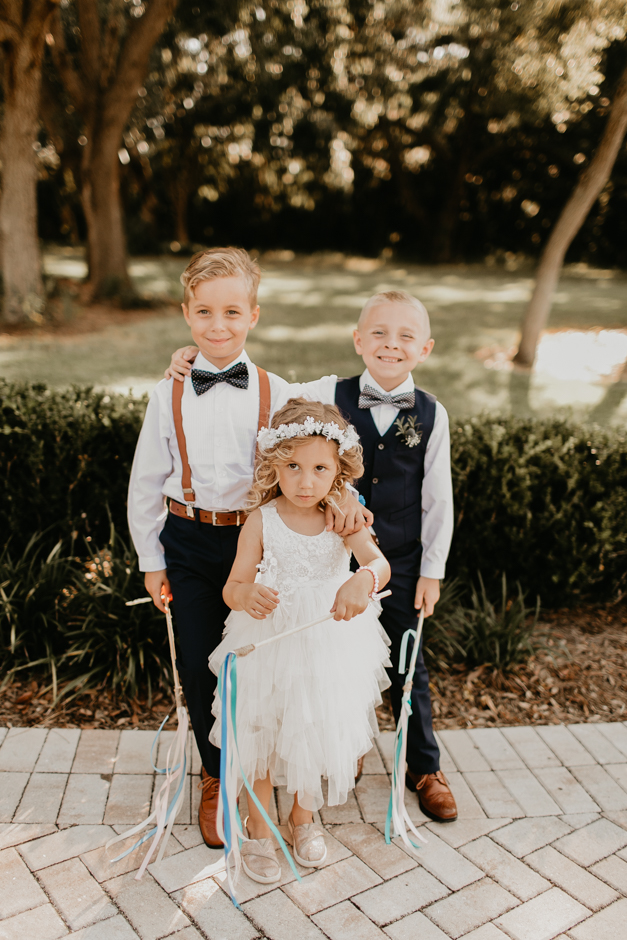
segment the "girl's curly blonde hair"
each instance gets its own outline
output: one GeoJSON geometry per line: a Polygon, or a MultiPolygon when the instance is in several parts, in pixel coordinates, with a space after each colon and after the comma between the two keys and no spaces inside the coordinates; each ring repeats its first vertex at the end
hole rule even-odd
{"type": "MultiPolygon", "coordinates": [[[[296,450],[311,439],[311,435],[283,440],[258,454],[255,466],[254,479],[247,506],[249,512],[269,502],[281,494],[278,469],[280,465],[290,463],[296,450]]],[[[319,402],[312,402],[302,398],[289,399],[285,406],[276,412],[271,422],[272,428],[294,423],[302,424],[308,416],[323,423],[335,422],[341,430],[346,430],[349,426],[337,407],[319,402]]],[[[345,483],[354,481],[362,476],[364,471],[361,445],[356,446],[340,455],[338,444],[333,439],[329,442],[336,450],[337,472],[331,489],[321,504],[335,506],[342,497],[345,483]]]]}

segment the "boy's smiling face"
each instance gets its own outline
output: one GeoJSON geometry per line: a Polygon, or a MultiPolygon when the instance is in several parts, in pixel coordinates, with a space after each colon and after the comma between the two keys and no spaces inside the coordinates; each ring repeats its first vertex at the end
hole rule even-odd
{"type": "Polygon", "coordinates": [[[223,277],[202,281],[195,286],[194,293],[182,307],[185,319],[190,328],[193,339],[205,358],[219,369],[225,368],[239,356],[244,348],[249,330],[254,328],[259,318],[259,306],[252,306],[248,287],[243,277],[223,277]]]}
{"type": "Polygon", "coordinates": [[[353,335],[356,352],[361,356],[371,375],[384,390],[391,391],[400,385],[420,362],[424,362],[431,352],[435,341],[429,337],[428,321],[421,311],[409,304],[397,302],[384,302],[366,311],[353,335]]]}

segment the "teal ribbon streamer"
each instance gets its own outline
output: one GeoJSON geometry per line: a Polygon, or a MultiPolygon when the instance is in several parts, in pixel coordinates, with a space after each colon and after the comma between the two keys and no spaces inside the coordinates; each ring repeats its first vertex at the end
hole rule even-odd
{"type": "Polygon", "coordinates": [[[399,656],[399,663],[398,670],[399,674],[405,673],[407,668],[406,662],[407,658],[408,642],[411,635],[415,641],[416,635],[416,631],[408,628],[405,632],[402,638],[399,656]]]}
{"type": "MultiPolygon", "coordinates": [[[[391,844],[392,837],[393,801],[400,774],[405,774],[405,768],[400,768],[400,756],[403,750],[402,746],[407,730],[407,725],[403,723],[403,711],[406,711],[408,719],[413,713],[411,705],[411,694],[407,698],[404,694],[401,709],[396,737],[392,776],[392,784],[385,824],[385,840],[387,844],[391,844]]],[[[403,674],[407,669],[407,658],[408,644],[410,636],[416,641],[416,631],[408,628],[403,635],[400,647],[398,673],[403,674]]],[[[420,847],[408,836],[409,840],[416,850],[420,847]]]]}
{"type": "MultiPolygon", "coordinates": [[[[228,798],[226,791],[226,769],[228,762],[234,755],[227,755],[228,738],[226,732],[226,674],[230,672],[231,685],[230,708],[234,742],[243,783],[248,793],[275,837],[293,872],[298,881],[302,883],[302,879],[295,866],[294,862],[278,829],[274,824],[256,795],[244,771],[240,756],[237,729],[237,669],[236,664],[237,658],[234,653],[229,652],[221,668],[218,681],[218,693],[222,704],[221,727],[221,751],[225,758],[221,762],[221,787],[224,787],[222,797],[225,809],[225,861],[228,865],[228,855],[231,849],[231,833],[227,841],[227,826],[230,831],[230,822],[227,822],[228,798]]],[[[231,892],[229,891],[233,904],[241,910],[240,906],[231,892]]]]}

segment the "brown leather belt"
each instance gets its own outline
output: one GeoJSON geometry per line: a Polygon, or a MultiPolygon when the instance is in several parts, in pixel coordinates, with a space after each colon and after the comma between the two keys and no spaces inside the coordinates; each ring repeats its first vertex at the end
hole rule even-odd
{"type": "Polygon", "coordinates": [[[248,514],[242,510],[230,512],[224,511],[207,511],[200,509],[196,509],[189,505],[186,506],[170,498],[169,503],[169,511],[178,516],[192,521],[197,517],[200,522],[218,526],[238,526],[243,525],[246,520],[248,514]]]}

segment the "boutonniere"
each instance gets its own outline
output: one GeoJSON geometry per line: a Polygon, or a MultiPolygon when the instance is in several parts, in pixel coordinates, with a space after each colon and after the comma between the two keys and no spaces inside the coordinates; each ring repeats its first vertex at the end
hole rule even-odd
{"type": "Polygon", "coordinates": [[[394,424],[398,429],[395,435],[402,438],[405,445],[411,448],[417,446],[421,441],[423,432],[416,425],[416,416],[406,416],[396,420],[394,424]]]}

